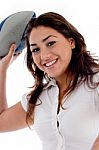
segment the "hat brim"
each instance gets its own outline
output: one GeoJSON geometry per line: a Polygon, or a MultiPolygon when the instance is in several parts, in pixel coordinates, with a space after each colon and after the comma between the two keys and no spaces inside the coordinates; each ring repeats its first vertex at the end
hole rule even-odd
{"type": "Polygon", "coordinates": [[[20,52],[25,48],[25,42],[23,36],[25,29],[29,21],[32,17],[35,17],[35,13],[32,11],[21,11],[23,12],[18,12],[9,16],[1,22],[0,27],[0,57],[1,57],[5,56],[8,52],[11,44],[14,43],[16,44],[16,48],[15,53],[20,52]]]}

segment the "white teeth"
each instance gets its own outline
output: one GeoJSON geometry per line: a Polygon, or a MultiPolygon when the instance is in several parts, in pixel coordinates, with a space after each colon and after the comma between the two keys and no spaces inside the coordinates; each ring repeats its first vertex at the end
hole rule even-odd
{"type": "Polygon", "coordinates": [[[52,65],[57,61],[55,60],[54,60],[50,62],[45,64],[46,67],[48,67],[52,65]]]}

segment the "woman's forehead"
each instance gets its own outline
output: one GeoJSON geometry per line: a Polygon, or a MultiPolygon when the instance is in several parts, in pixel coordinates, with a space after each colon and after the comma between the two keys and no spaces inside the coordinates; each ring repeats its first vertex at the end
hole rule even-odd
{"type": "Polygon", "coordinates": [[[40,26],[36,27],[38,28],[33,28],[30,35],[29,39],[30,43],[32,41],[33,42],[34,41],[43,40],[49,36],[50,37],[56,37],[60,35],[60,33],[54,29],[50,27],[40,26]]]}

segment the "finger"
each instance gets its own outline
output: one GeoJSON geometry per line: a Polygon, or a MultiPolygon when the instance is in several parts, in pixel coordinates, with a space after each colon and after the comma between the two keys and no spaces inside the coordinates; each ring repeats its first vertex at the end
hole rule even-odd
{"type": "Polygon", "coordinates": [[[9,51],[6,57],[5,56],[6,62],[10,63],[8,62],[12,62],[13,58],[13,56],[16,46],[15,44],[12,44],[10,47],[9,51]]]}
{"type": "Polygon", "coordinates": [[[10,47],[8,55],[11,56],[13,55],[16,48],[16,44],[12,44],[10,47]]]}
{"type": "Polygon", "coordinates": [[[11,60],[11,63],[17,59],[18,57],[22,52],[23,51],[16,52],[16,54],[14,50],[14,52],[11,60]]]}

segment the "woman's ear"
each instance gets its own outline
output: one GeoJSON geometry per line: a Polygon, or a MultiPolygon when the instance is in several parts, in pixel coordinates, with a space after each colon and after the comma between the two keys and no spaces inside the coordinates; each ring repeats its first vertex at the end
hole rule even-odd
{"type": "Polygon", "coordinates": [[[71,45],[71,48],[74,49],[75,47],[75,40],[73,38],[69,38],[69,41],[71,45]]]}

